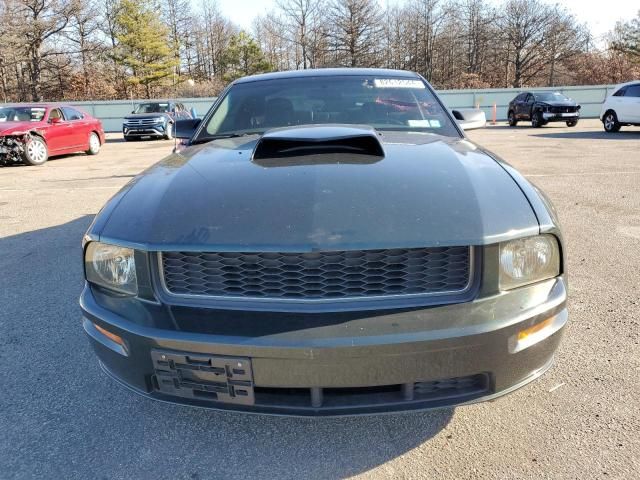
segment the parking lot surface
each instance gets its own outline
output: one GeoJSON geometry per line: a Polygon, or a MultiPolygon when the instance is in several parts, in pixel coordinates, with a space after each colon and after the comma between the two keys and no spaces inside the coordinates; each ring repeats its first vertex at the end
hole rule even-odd
{"type": "Polygon", "coordinates": [[[590,119],[573,128],[553,125],[538,129],[500,125],[470,132],[468,137],[502,156],[547,193],[559,211],[568,247],[570,298],[570,322],[553,368],[536,382],[495,402],[424,413],[328,419],[283,418],[218,412],[152,402],[117,385],[102,373],[82,329],[77,301],[82,286],[81,237],[93,217],[106,200],[135,175],[171,151],[171,141],[127,142],[112,134],[98,157],[77,155],[54,159],[41,167],[0,167],[0,478],[102,479],[317,478],[427,478],[450,479],[482,478],[625,479],[640,478],[640,128],[624,128],[619,134],[605,134],[600,123],[590,119]]]}

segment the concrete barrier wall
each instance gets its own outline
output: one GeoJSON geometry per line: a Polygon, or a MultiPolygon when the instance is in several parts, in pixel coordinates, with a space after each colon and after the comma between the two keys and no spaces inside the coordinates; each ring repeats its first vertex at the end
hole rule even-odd
{"type": "MultiPolygon", "coordinates": [[[[446,105],[450,108],[475,108],[477,104],[485,112],[487,119],[491,120],[493,113],[493,105],[496,104],[497,120],[506,120],[508,103],[520,92],[532,89],[510,89],[444,90],[438,92],[446,105]]],[[[613,89],[615,85],[598,85],[594,86],[583,86],[544,88],[536,88],[535,91],[559,91],[572,98],[582,105],[581,113],[583,118],[597,118],[600,112],[601,105],[606,97],[613,89]]],[[[102,120],[106,131],[111,132],[121,131],[123,117],[131,112],[138,101],[122,100],[124,101],[101,101],[69,102],[87,111],[94,116],[102,120]]],[[[195,108],[200,116],[204,115],[215,101],[215,97],[209,98],[189,98],[179,99],[188,109],[195,108]]]]}
{"type": "MultiPolygon", "coordinates": [[[[117,132],[122,131],[122,126],[124,117],[132,112],[136,104],[145,100],[114,100],[112,101],[97,101],[69,102],[70,105],[79,107],[93,116],[100,119],[103,123],[105,131],[110,132],[117,132]]],[[[178,102],[183,103],[188,110],[194,108],[199,116],[203,116],[213,104],[217,97],[210,98],[187,98],[175,100],[178,102]]]]}
{"type": "Polygon", "coordinates": [[[612,93],[615,85],[597,85],[595,86],[580,86],[524,89],[488,89],[466,90],[442,90],[438,92],[444,103],[450,108],[475,108],[477,104],[485,113],[488,120],[492,119],[494,103],[496,107],[496,120],[506,120],[508,104],[515,96],[524,91],[551,91],[560,92],[573,99],[581,105],[581,117],[586,118],[598,118],[601,106],[608,94],[612,93]]]}

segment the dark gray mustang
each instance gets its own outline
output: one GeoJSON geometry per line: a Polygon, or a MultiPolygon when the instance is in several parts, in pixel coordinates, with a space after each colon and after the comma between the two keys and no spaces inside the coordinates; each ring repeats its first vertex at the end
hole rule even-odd
{"type": "Polygon", "coordinates": [[[105,205],[87,232],[84,243],[85,286],[80,299],[86,331],[106,373],[134,391],[154,399],[220,409],[292,415],[338,415],[426,409],[489,400],[512,391],[541,376],[550,366],[567,320],[567,292],[563,242],[554,210],[544,195],[501,159],[469,141],[426,81],[417,74],[392,70],[329,69],[268,74],[239,79],[226,89],[204,119],[176,121],[176,134],[189,144],[135,178],[105,205]]]}

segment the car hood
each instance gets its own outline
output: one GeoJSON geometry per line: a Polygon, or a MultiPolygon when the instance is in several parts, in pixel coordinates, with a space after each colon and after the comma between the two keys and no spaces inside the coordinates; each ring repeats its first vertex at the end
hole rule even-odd
{"type": "Polygon", "coordinates": [[[125,120],[136,119],[159,118],[170,117],[170,114],[166,113],[163,113],[159,112],[160,113],[150,113],[130,114],[125,116],[125,120]]]}
{"type": "Polygon", "coordinates": [[[17,133],[21,133],[32,130],[37,127],[41,126],[41,122],[31,122],[27,121],[21,122],[10,121],[8,122],[0,122],[0,135],[7,135],[17,133]]]}
{"type": "Polygon", "coordinates": [[[102,239],[150,250],[293,251],[355,249],[488,244],[519,236],[539,233],[539,225],[530,205],[518,186],[501,165],[484,151],[466,139],[453,139],[427,134],[390,134],[383,136],[384,157],[319,155],[257,162],[251,159],[258,136],[215,140],[171,155],[134,179],[115,196],[95,221],[89,233],[102,239]]]}
{"type": "Polygon", "coordinates": [[[578,105],[577,102],[573,101],[539,101],[536,103],[543,105],[545,105],[557,107],[574,107],[578,105]]]}

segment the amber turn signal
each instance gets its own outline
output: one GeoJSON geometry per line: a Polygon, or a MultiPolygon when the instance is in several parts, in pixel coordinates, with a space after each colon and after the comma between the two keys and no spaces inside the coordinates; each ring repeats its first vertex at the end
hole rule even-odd
{"type": "Polygon", "coordinates": [[[526,329],[522,330],[518,333],[518,341],[522,341],[535,334],[539,332],[545,328],[550,326],[552,324],[555,317],[551,317],[526,329]]]}
{"type": "Polygon", "coordinates": [[[94,323],[94,327],[102,334],[114,342],[123,347],[125,346],[123,339],[119,336],[113,333],[94,323]]]}

